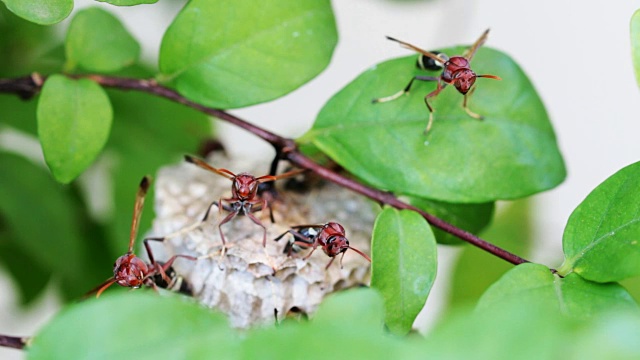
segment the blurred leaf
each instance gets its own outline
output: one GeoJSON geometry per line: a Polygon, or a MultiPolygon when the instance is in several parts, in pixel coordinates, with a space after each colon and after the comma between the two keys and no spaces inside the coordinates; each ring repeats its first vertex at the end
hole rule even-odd
{"type": "Polygon", "coordinates": [[[74,4],[73,0],[2,0],[10,11],[21,17],[32,22],[43,25],[49,25],[57,23],[63,20],[71,13],[74,4]]]}
{"type": "Polygon", "coordinates": [[[96,1],[109,3],[113,5],[120,6],[130,6],[142,4],[153,4],[157,2],[159,0],[96,0],[96,1]]]}
{"type": "Polygon", "coordinates": [[[620,170],[596,187],[574,211],[569,218],[563,237],[563,246],[565,261],[559,270],[561,274],[574,272],[587,279],[599,282],[608,282],[620,280],[640,274],[640,161],[620,170]]]}
{"type": "MultiPolygon", "coordinates": [[[[494,202],[477,204],[462,204],[450,203],[422,198],[410,198],[410,203],[415,206],[457,227],[474,234],[478,233],[486,227],[491,221],[495,206],[494,202]]],[[[443,244],[465,244],[465,242],[456,237],[437,228],[431,228],[438,243],[443,244]]]]}
{"type": "Polygon", "coordinates": [[[236,108],[272,100],[294,90],[320,73],[328,64],[337,41],[337,35],[330,0],[266,0],[258,2],[247,0],[192,0],[182,10],[164,35],[160,52],[160,69],[164,77],[171,80],[181,94],[198,103],[217,108],[236,108]]]}
{"type": "Polygon", "coordinates": [[[256,330],[250,332],[240,348],[242,359],[334,359],[379,359],[384,360],[392,358],[409,359],[420,358],[402,339],[391,337],[383,331],[382,315],[384,310],[381,298],[375,291],[368,289],[353,289],[331,295],[321,305],[314,319],[308,322],[298,323],[286,323],[276,328],[256,330]]]}
{"type": "Polygon", "coordinates": [[[25,101],[14,95],[0,95],[0,109],[3,109],[0,113],[0,123],[6,124],[33,135],[37,135],[37,121],[36,116],[37,102],[33,101],[25,101]]]}
{"type": "Polygon", "coordinates": [[[589,327],[581,332],[576,340],[570,342],[571,346],[573,350],[565,353],[564,359],[639,359],[640,357],[640,325],[640,318],[637,313],[621,312],[617,313],[608,313],[592,322],[589,327]]]}
{"type": "Polygon", "coordinates": [[[405,210],[401,211],[391,208],[386,208],[379,214],[374,226],[372,242],[372,270],[371,287],[380,291],[385,301],[385,323],[392,333],[404,335],[409,332],[416,317],[425,303],[436,276],[437,268],[437,252],[435,239],[428,223],[417,212],[405,210]]]}
{"type": "Polygon", "coordinates": [[[74,16],[68,30],[65,46],[67,61],[67,70],[73,69],[79,66],[88,71],[103,72],[114,72],[132,64],[138,59],[140,52],[140,47],[136,40],[131,36],[119,20],[113,15],[106,11],[96,7],[91,7],[80,11],[74,16]]]}
{"type": "Polygon", "coordinates": [[[478,304],[477,311],[485,311],[493,309],[500,309],[510,304],[519,304],[524,309],[542,304],[558,313],[571,318],[584,319],[611,310],[632,310],[637,311],[638,307],[636,303],[627,291],[617,283],[600,284],[585,280],[576,274],[570,274],[563,278],[557,275],[553,275],[546,266],[530,263],[526,263],[515,267],[489,288],[483,295],[478,304]]]}
{"type": "Polygon", "coordinates": [[[498,311],[482,312],[474,312],[464,309],[458,309],[426,335],[422,352],[432,359],[469,359],[480,360],[515,359],[521,360],[530,359],[534,360],[543,359],[563,359],[563,352],[569,336],[574,329],[570,320],[557,315],[552,311],[548,311],[543,307],[536,306],[529,308],[512,302],[498,311]]]}
{"type": "MultiPolygon", "coordinates": [[[[486,117],[482,122],[467,116],[461,105],[463,98],[453,87],[446,89],[431,102],[436,112],[434,125],[427,137],[423,134],[429,115],[423,97],[435,88],[435,83],[417,82],[409,95],[387,103],[372,104],[372,99],[392,94],[404,88],[413,76],[426,73],[415,68],[416,56],[411,56],[390,60],[371,67],[339,92],[324,106],[310,131],[298,140],[302,143],[312,142],[333,159],[352,173],[375,187],[401,194],[458,203],[478,203],[523,197],[555,187],[566,177],[564,164],[558,149],[555,136],[544,107],[530,81],[515,62],[505,54],[485,47],[479,50],[474,60],[474,68],[481,73],[497,74],[502,77],[502,81],[479,80],[470,103],[470,108],[486,117]]],[[[462,47],[443,50],[450,54],[462,53],[462,47]]]]}
{"type": "Polygon", "coordinates": [[[211,358],[214,353],[216,358],[228,358],[233,348],[237,347],[238,337],[221,315],[215,314],[210,310],[176,297],[162,297],[152,292],[137,291],[115,294],[105,294],[99,299],[93,299],[69,306],[44,327],[34,338],[27,351],[28,359],[165,359],[198,359],[211,358]]]}
{"type": "MultiPolygon", "coordinates": [[[[19,300],[21,305],[26,306],[31,304],[45,289],[51,278],[51,272],[44,268],[36,261],[31,257],[17,244],[21,240],[9,229],[0,230],[0,261],[9,273],[15,286],[19,292],[19,300]]],[[[0,229],[4,226],[0,223],[0,229]]]]}
{"type": "MultiPolygon", "coordinates": [[[[82,286],[87,284],[81,280],[84,268],[82,237],[76,208],[64,189],[53,181],[44,170],[32,164],[22,157],[0,152],[0,168],[12,170],[0,172],[0,211],[7,225],[15,237],[12,243],[21,249],[25,254],[51,273],[59,275],[75,285],[82,286]]],[[[35,275],[38,271],[37,267],[33,270],[35,275]]]]}
{"type": "Polygon", "coordinates": [[[633,64],[635,71],[636,81],[640,87],[640,10],[637,10],[633,15],[631,19],[630,28],[631,47],[632,53],[632,58],[633,64]]]}
{"type": "Polygon", "coordinates": [[[54,176],[59,182],[67,183],[73,180],[90,165],[101,151],[109,136],[113,115],[111,105],[106,94],[99,85],[88,79],[73,80],[60,75],[53,75],[47,79],[43,87],[38,103],[37,113],[38,123],[38,133],[43,149],[46,161],[54,176]]]}
{"type": "MultiPolygon", "coordinates": [[[[115,219],[109,229],[110,247],[114,259],[126,251],[131,220],[131,214],[138,183],[143,176],[149,174],[153,176],[159,167],[174,162],[180,161],[185,153],[195,153],[202,140],[212,136],[211,122],[207,116],[190,108],[148,94],[107,90],[114,109],[114,123],[111,136],[105,150],[115,157],[112,172],[114,176],[115,219]]],[[[150,191],[140,227],[140,233],[144,233],[149,226],[153,217],[153,193],[150,191]]]]}
{"type": "Polygon", "coordinates": [[[40,26],[16,16],[4,7],[0,5],[0,55],[0,76],[5,77],[22,76],[33,71],[32,62],[42,53],[54,45],[55,41],[55,30],[51,27],[40,26]]]}
{"type": "MultiPolygon", "coordinates": [[[[503,274],[512,269],[513,265],[494,256],[474,246],[466,246],[456,261],[452,272],[452,282],[450,294],[449,305],[454,306],[462,304],[475,304],[488,287],[499,279],[503,274]]],[[[498,214],[490,227],[482,233],[482,237],[488,240],[493,244],[526,258],[532,243],[532,225],[530,201],[525,200],[508,203],[498,214]]]]}

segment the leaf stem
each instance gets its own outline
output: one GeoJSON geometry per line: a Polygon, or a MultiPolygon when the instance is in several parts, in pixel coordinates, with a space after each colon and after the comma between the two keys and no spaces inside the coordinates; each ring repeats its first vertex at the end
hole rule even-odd
{"type": "MultiPolygon", "coordinates": [[[[282,137],[250,123],[222,110],[212,108],[190,101],[172,89],[162,86],[152,79],[140,79],[95,75],[73,75],[78,78],[82,77],[91,79],[103,86],[124,90],[132,90],[144,92],[159,96],[187,106],[235,125],[257,136],[270,143],[282,157],[298,167],[310,170],[325,179],[365,196],[382,204],[386,204],[399,209],[407,209],[415,211],[421,215],[432,225],[444,231],[511,263],[516,265],[528,262],[524,259],[492,244],[443,220],[398,199],[395,195],[372,188],[320,165],[300,152],[296,143],[293,139],[282,137]]],[[[15,93],[24,98],[33,97],[40,89],[45,77],[35,74],[30,76],[6,79],[0,79],[0,92],[15,93]]]]}

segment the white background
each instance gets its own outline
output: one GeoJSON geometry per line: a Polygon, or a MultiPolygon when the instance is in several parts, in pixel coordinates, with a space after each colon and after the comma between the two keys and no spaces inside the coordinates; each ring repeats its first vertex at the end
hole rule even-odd
{"type": "MultiPolygon", "coordinates": [[[[233,112],[279,134],[296,137],[309,128],[322,105],[336,92],[369,66],[389,58],[407,55],[408,51],[386,40],[384,35],[392,35],[427,49],[472,43],[484,29],[491,27],[490,37],[486,45],[507,52],[519,63],[534,83],[551,117],[568,170],[568,176],[564,183],[555,189],[535,197],[535,230],[539,246],[530,260],[557,267],[561,261],[561,242],[564,225],[571,212],[594,187],[621,168],[640,159],[640,121],[639,96],[630,57],[629,20],[634,11],[640,7],[640,1],[540,0],[536,1],[400,0],[335,0],[334,5],[340,37],[331,65],[323,74],[297,91],[274,102],[233,112]]],[[[162,0],[156,5],[120,8],[85,0],[77,0],[76,9],[90,5],[100,5],[118,14],[143,46],[145,59],[154,61],[163,31],[179,9],[178,2],[162,0]]],[[[59,305],[52,290],[28,313],[18,309],[10,280],[0,276],[0,333],[31,335],[53,315],[59,305]]],[[[271,148],[251,135],[223,124],[222,135],[231,151],[239,155],[270,154],[271,148]]],[[[446,261],[439,271],[439,280],[421,317],[421,324],[428,324],[437,316],[439,301],[446,290],[446,261]]],[[[21,352],[0,349],[0,358],[21,357],[21,352]]],[[[440,247],[444,258],[451,258],[456,253],[440,247]]]]}

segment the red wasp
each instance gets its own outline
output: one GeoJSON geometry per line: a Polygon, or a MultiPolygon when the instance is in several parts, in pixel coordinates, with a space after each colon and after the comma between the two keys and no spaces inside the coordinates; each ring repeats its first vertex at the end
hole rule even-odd
{"type": "Polygon", "coordinates": [[[218,225],[223,247],[226,242],[221,226],[230,221],[236,216],[240,214],[246,215],[256,224],[262,228],[264,232],[263,239],[263,247],[266,247],[266,228],[258,218],[253,213],[261,210],[268,206],[266,199],[258,197],[257,192],[260,184],[294,176],[303,172],[305,170],[294,170],[276,176],[268,175],[257,177],[245,172],[236,174],[226,169],[213,167],[201,160],[185,154],[185,160],[198,166],[199,167],[225,177],[232,181],[231,194],[231,198],[222,198],[218,201],[214,201],[209,207],[202,220],[203,222],[207,220],[210,210],[213,205],[217,205],[220,209],[224,208],[229,213],[218,225]],[[228,205],[221,204],[224,200],[228,205]]]}
{"type": "Polygon", "coordinates": [[[363,257],[371,263],[371,258],[359,250],[350,246],[345,234],[345,230],[343,226],[335,222],[330,222],[323,225],[302,225],[294,226],[289,230],[278,236],[273,240],[278,241],[287,234],[293,235],[293,241],[289,241],[285,247],[284,252],[290,254],[296,250],[295,246],[313,249],[303,259],[308,259],[319,245],[323,250],[331,259],[325,269],[328,269],[338,254],[343,253],[340,262],[342,268],[342,260],[347,249],[351,249],[363,257]]]}
{"type": "Polygon", "coordinates": [[[133,253],[133,247],[137,234],[144,203],[144,199],[150,185],[151,181],[149,177],[145,176],[141,182],[136,197],[131,228],[128,252],[117,259],[114,265],[114,276],[103,283],[89,293],[96,292],[96,297],[99,297],[101,293],[114,283],[124,287],[138,288],[144,285],[156,288],[154,277],[160,274],[167,282],[171,282],[166,273],[169,269],[175,260],[179,257],[185,258],[191,260],[198,260],[194,257],[185,255],[176,255],[172,257],[165,263],[160,265],[154,258],[148,241],[163,241],[165,238],[148,238],[144,240],[144,245],[150,261],[149,265],[133,253]]]}
{"type": "Polygon", "coordinates": [[[498,80],[502,79],[494,75],[477,75],[470,67],[470,62],[480,46],[484,44],[488,37],[489,29],[487,29],[473,45],[461,56],[456,56],[449,58],[444,54],[426,51],[408,43],[387,36],[388,39],[399,43],[404,47],[415,51],[421,54],[418,60],[418,66],[424,69],[437,69],[439,64],[443,64],[443,70],[440,76],[436,77],[430,76],[415,76],[404,89],[393,95],[386,97],[375,99],[371,102],[376,103],[391,101],[396,99],[404,94],[408,93],[412,85],[415,80],[426,81],[437,81],[437,85],[435,90],[425,96],[424,100],[429,111],[429,120],[425,131],[425,135],[430,130],[433,120],[433,109],[428,100],[436,96],[445,88],[447,84],[453,84],[458,91],[464,95],[463,106],[468,115],[479,120],[483,120],[482,116],[470,110],[467,105],[468,99],[473,92],[472,88],[477,78],[488,78],[498,80]]]}

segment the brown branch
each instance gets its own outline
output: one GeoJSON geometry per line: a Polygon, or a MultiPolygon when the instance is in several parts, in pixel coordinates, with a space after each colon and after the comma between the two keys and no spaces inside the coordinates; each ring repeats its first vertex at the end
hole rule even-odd
{"type": "Polygon", "coordinates": [[[30,338],[22,337],[17,337],[5,335],[0,335],[0,346],[17,349],[24,349],[29,339],[30,338]]]}
{"type": "MultiPolygon", "coordinates": [[[[90,78],[105,87],[109,87],[124,90],[134,90],[153,94],[185,105],[235,125],[252,133],[273,145],[276,150],[282,157],[298,167],[309,169],[323,178],[384,204],[400,209],[408,209],[420,213],[431,225],[457,237],[513,264],[521,264],[529,261],[494,245],[441,219],[400,200],[392,194],[375,189],[323,167],[299,152],[298,148],[294,140],[277,135],[232,115],[222,110],[207,107],[188,100],[175,91],[159,84],[154,80],[123,78],[98,75],[87,75],[82,77],[90,78]]],[[[40,90],[44,77],[36,76],[8,79],[0,79],[0,92],[16,93],[24,97],[33,96],[40,90]]]]}

